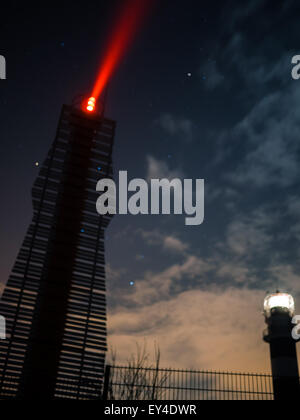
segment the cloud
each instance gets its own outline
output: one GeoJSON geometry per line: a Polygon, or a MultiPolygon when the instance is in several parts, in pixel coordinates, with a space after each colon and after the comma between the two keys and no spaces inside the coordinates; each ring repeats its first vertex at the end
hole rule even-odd
{"type": "MultiPolygon", "coordinates": [[[[173,264],[158,272],[151,271],[147,271],[141,276],[135,280],[135,287],[128,295],[124,295],[122,290],[122,300],[125,306],[132,305],[142,306],[153,303],[162,299],[167,299],[191,287],[191,280],[194,286],[204,281],[204,277],[212,268],[209,262],[196,256],[186,254],[182,262],[180,262],[173,264]]],[[[116,292],[114,292],[114,297],[116,297],[116,292]]]]}
{"type": "Polygon", "coordinates": [[[182,253],[188,249],[188,244],[184,243],[177,238],[173,236],[165,236],[163,240],[163,246],[165,249],[180,253],[182,253]]]}
{"type": "Polygon", "coordinates": [[[284,90],[269,94],[259,101],[248,114],[225,135],[221,136],[220,141],[226,153],[221,152],[217,163],[237,160],[237,149],[240,153],[238,165],[224,176],[234,184],[250,187],[266,187],[270,186],[281,187],[287,187],[293,185],[299,179],[299,161],[300,145],[298,139],[298,135],[300,128],[300,116],[296,111],[300,98],[300,91],[299,86],[294,85],[284,90]]]}
{"type": "Polygon", "coordinates": [[[114,268],[110,265],[112,264],[107,263],[105,267],[106,274],[106,278],[108,282],[119,280],[123,275],[125,275],[127,270],[123,268],[114,268]]]}
{"type": "Polygon", "coordinates": [[[188,243],[185,243],[173,235],[164,234],[158,230],[150,231],[146,231],[141,229],[137,232],[139,232],[141,236],[145,239],[146,243],[150,245],[157,245],[162,247],[166,251],[170,251],[174,253],[184,254],[189,247],[188,243]]]}
{"type": "Polygon", "coordinates": [[[198,289],[184,292],[169,299],[162,298],[158,301],[137,307],[125,308],[117,307],[109,314],[109,345],[117,345],[119,363],[125,362],[130,352],[134,352],[135,343],[146,339],[148,343],[158,342],[162,356],[162,365],[175,367],[230,370],[265,371],[269,369],[268,354],[268,346],[262,342],[261,333],[265,326],[261,311],[264,294],[259,290],[237,289],[231,288],[226,290],[216,289],[203,291],[198,289]]]}
{"type": "Polygon", "coordinates": [[[176,136],[181,138],[181,140],[189,142],[193,140],[194,136],[194,123],[189,119],[176,117],[169,113],[162,113],[157,121],[158,125],[168,134],[172,136],[176,136]]]}
{"type": "MultiPolygon", "coordinates": [[[[276,211],[271,207],[260,207],[247,214],[235,214],[235,219],[225,226],[223,239],[218,235],[217,242],[212,238],[207,245],[210,252],[199,256],[191,244],[183,241],[175,235],[155,229],[151,232],[139,228],[137,232],[149,246],[156,246],[165,252],[166,257],[176,255],[181,257],[176,264],[166,259],[166,268],[156,271],[154,267],[150,270],[134,276],[135,288],[130,291],[130,295],[121,297],[126,307],[131,304],[138,305],[153,303],[163,297],[167,299],[183,292],[200,286],[204,289],[212,285],[243,287],[258,287],[265,291],[271,288],[276,288],[276,278],[275,274],[271,276],[272,268],[281,265],[288,246],[289,236],[295,233],[288,232],[288,237],[283,239],[276,230],[280,223],[281,211],[276,211]],[[282,246],[282,251],[278,245],[282,246]]],[[[290,267],[290,274],[286,279],[281,270],[282,277],[281,284],[286,286],[286,290],[290,290],[291,285],[295,285],[293,274],[298,269],[295,265],[290,267]]]]}
{"type": "MultiPolygon", "coordinates": [[[[293,291],[296,299],[299,294],[299,278],[296,266],[282,263],[279,253],[273,252],[278,238],[273,230],[279,223],[280,214],[267,207],[260,207],[248,214],[236,214],[236,218],[227,225],[223,241],[219,241],[208,256],[198,256],[191,253],[192,246],[187,246],[182,256],[182,261],[158,271],[146,271],[135,280],[135,286],[129,290],[113,291],[116,304],[110,307],[108,320],[109,334],[109,343],[117,347],[119,362],[124,364],[131,352],[135,351],[136,342],[159,343],[162,355],[162,365],[173,367],[261,372],[269,370],[269,348],[262,340],[262,332],[265,327],[262,311],[263,300],[268,290],[273,291],[278,287],[289,292],[293,291]],[[263,266],[257,263],[267,256],[263,266]]],[[[164,239],[171,235],[155,230],[139,232],[146,240],[149,245],[160,245],[164,249],[164,239]]],[[[292,196],[286,208],[296,213],[299,203],[292,196]]]]}
{"type": "MultiPolygon", "coordinates": [[[[229,22],[218,31],[217,48],[209,50],[210,59],[199,68],[200,74],[206,76],[205,86],[209,90],[215,90],[218,100],[228,104],[216,126],[213,153],[220,151],[211,179],[207,198],[209,210],[214,206],[212,214],[207,213],[204,242],[198,245],[191,234],[189,243],[181,241],[175,232],[156,230],[144,232],[144,238],[149,246],[158,246],[164,253],[158,264],[145,271],[135,275],[135,287],[121,292],[114,290],[116,304],[110,308],[109,326],[110,344],[117,344],[120,359],[124,361],[135,348],[135,342],[146,338],[148,342],[158,341],[162,352],[162,362],[165,366],[262,371],[269,370],[269,350],[260,337],[265,325],[261,315],[263,299],[267,291],[272,292],[278,287],[299,296],[299,259],[294,258],[294,253],[300,256],[300,228],[299,217],[300,205],[296,190],[300,173],[300,144],[298,140],[300,121],[298,106],[300,99],[300,84],[291,80],[291,62],[292,52],[286,49],[288,35],[272,28],[281,27],[291,2],[269,8],[267,20],[265,11],[266,1],[255,0],[245,6],[226,8],[224,21],[229,22]],[[180,255],[174,264],[172,253],[180,255]],[[216,89],[224,86],[227,90],[226,95],[222,89],[216,89]]],[[[195,136],[191,121],[164,112],[157,122],[168,136],[187,138],[195,136]]],[[[172,168],[166,163],[148,155],[147,177],[172,179],[185,177],[180,168],[172,168]]],[[[291,20],[291,30],[296,33],[297,24],[291,20]]]]}
{"type": "Polygon", "coordinates": [[[295,268],[290,264],[277,263],[277,264],[272,265],[269,269],[270,276],[273,280],[273,284],[276,285],[276,289],[284,291],[289,291],[287,292],[292,293],[295,299],[298,297],[300,300],[299,279],[299,273],[295,272],[295,268]]]}
{"type": "Polygon", "coordinates": [[[171,170],[168,166],[166,162],[157,159],[152,156],[148,155],[147,158],[147,178],[148,180],[155,179],[160,179],[167,178],[165,179],[171,180],[177,178],[182,179],[184,178],[184,174],[181,169],[179,169],[171,170]]]}
{"type": "Polygon", "coordinates": [[[246,284],[247,284],[250,274],[251,274],[249,269],[247,266],[240,263],[229,263],[223,262],[225,263],[221,264],[216,273],[219,278],[225,279],[229,279],[230,281],[234,280],[235,283],[246,284]]]}
{"type": "MultiPolygon", "coordinates": [[[[229,40],[225,48],[215,53],[218,58],[219,66],[224,65],[226,72],[226,76],[228,72],[230,77],[226,77],[226,81],[234,81],[233,75],[237,75],[243,81],[244,87],[244,91],[249,92],[245,87],[249,88],[254,85],[257,90],[263,88],[267,88],[269,83],[276,81],[278,87],[285,85],[290,81],[291,71],[291,60],[293,53],[279,50],[275,58],[266,53],[266,45],[269,45],[268,51],[271,51],[272,46],[272,40],[267,38],[261,45],[254,45],[252,41],[241,32],[236,32],[229,40]],[[255,54],[251,51],[255,49],[255,54]],[[230,68],[232,72],[230,76],[230,68]]],[[[219,72],[216,69],[217,77],[219,72]]]]}
{"type": "Polygon", "coordinates": [[[298,218],[300,214],[300,197],[295,196],[291,196],[291,198],[290,196],[287,202],[288,210],[288,211],[291,216],[294,216],[298,218]]]}
{"type": "Polygon", "coordinates": [[[293,1],[287,1],[281,5],[270,8],[268,4],[269,0],[254,0],[240,7],[232,0],[230,5],[221,11],[221,20],[222,24],[217,34],[217,40],[210,49],[209,60],[200,65],[200,76],[206,75],[206,81],[204,85],[209,91],[222,85],[228,89],[232,88],[231,93],[235,93],[239,84],[238,99],[241,103],[260,97],[265,92],[273,91],[289,84],[291,80],[291,59],[296,51],[287,47],[293,45],[291,41],[292,37],[296,38],[298,23],[296,16],[291,10],[294,6],[293,1]],[[290,34],[277,28],[284,27],[288,20],[290,25],[290,34]],[[248,30],[255,27],[255,31],[248,30]]]}
{"type": "Polygon", "coordinates": [[[227,226],[227,238],[226,242],[230,251],[234,254],[241,257],[245,260],[253,256],[253,253],[268,253],[269,250],[272,243],[273,236],[271,231],[275,223],[274,215],[273,213],[271,218],[266,212],[267,211],[256,210],[251,215],[238,217],[227,226]]]}
{"type": "MultiPolygon", "coordinates": [[[[286,216],[289,220],[291,224],[290,231],[285,233],[287,234],[286,235],[294,236],[297,240],[298,241],[298,245],[299,247],[300,239],[300,222],[299,218],[300,212],[300,198],[295,196],[289,196],[287,200],[287,207],[286,216]]],[[[300,254],[300,247],[299,249],[299,256],[300,254]]]]}

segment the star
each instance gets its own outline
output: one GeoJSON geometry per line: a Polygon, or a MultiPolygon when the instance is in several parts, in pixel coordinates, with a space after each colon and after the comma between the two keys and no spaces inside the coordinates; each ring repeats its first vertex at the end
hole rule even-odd
{"type": "Polygon", "coordinates": [[[135,282],[131,281],[130,284],[130,286],[134,286],[135,284],[135,282]]]}
{"type": "Polygon", "coordinates": [[[192,77],[192,73],[188,72],[190,73],[187,73],[188,78],[189,77],[192,77]]]}
{"type": "Polygon", "coordinates": [[[38,167],[39,166],[39,162],[35,162],[35,166],[38,167]]]}
{"type": "Polygon", "coordinates": [[[66,43],[62,42],[60,43],[61,47],[64,47],[66,45],[64,44],[66,43]]]}

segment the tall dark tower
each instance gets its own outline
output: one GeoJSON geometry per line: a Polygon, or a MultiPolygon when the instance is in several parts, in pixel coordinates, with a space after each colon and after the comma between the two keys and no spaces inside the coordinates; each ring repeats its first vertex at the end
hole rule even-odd
{"type": "Polygon", "coordinates": [[[274,396],[275,400],[298,400],[300,396],[299,376],[296,347],[296,342],[292,336],[292,331],[293,327],[292,320],[294,313],[294,301],[291,295],[278,292],[271,295],[267,296],[264,302],[264,309],[265,319],[268,327],[264,334],[264,340],[270,344],[270,349],[272,372],[273,380],[274,396]]]}
{"type": "Polygon", "coordinates": [[[110,221],[110,216],[99,216],[96,211],[96,183],[100,178],[112,178],[112,152],[115,128],[115,122],[104,117],[101,112],[88,112],[74,106],[63,105],[54,142],[41,168],[32,190],[33,208],[33,217],[4,292],[0,306],[0,315],[5,316],[7,325],[7,340],[0,340],[0,398],[5,399],[88,399],[99,398],[103,376],[106,346],[106,319],[104,237],[105,229],[110,221]]]}

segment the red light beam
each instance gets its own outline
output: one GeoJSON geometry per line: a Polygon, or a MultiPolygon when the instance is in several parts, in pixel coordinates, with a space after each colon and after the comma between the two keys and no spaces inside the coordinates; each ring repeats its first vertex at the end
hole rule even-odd
{"type": "Polygon", "coordinates": [[[97,100],[102,93],[110,78],[126,52],[135,35],[141,26],[149,8],[150,4],[154,0],[126,0],[125,6],[123,8],[115,26],[114,30],[109,42],[101,64],[100,70],[95,83],[92,94],[92,97],[97,100]]]}

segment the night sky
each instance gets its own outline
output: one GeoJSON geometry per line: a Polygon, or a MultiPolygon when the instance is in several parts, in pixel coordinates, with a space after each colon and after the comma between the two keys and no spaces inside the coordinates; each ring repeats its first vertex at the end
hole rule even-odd
{"type": "MultiPolygon", "coordinates": [[[[127,169],[129,178],[205,178],[205,222],[200,226],[184,226],[184,216],[115,216],[107,232],[106,242],[109,344],[115,348],[120,363],[128,358],[137,344],[146,341],[150,352],[155,342],[160,346],[163,366],[210,369],[227,369],[258,372],[270,370],[268,346],[262,342],[262,331],[265,327],[262,312],[263,299],[267,291],[283,290],[292,293],[300,309],[300,164],[300,82],[291,78],[291,58],[300,52],[299,21],[300,7],[299,1],[251,0],[246,1],[154,0],[152,10],[109,85],[106,115],[117,121],[114,155],[114,172],[127,169]]],[[[116,13],[122,1],[105,0],[94,2],[60,2],[59,7],[48,2],[33,3],[12,1],[1,6],[0,52],[7,60],[7,80],[0,80],[1,198],[0,227],[1,283],[6,282],[32,215],[31,188],[39,169],[34,163],[43,161],[54,138],[62,103],[71,103],[74,96],[91,91],[116,13]]]]}

